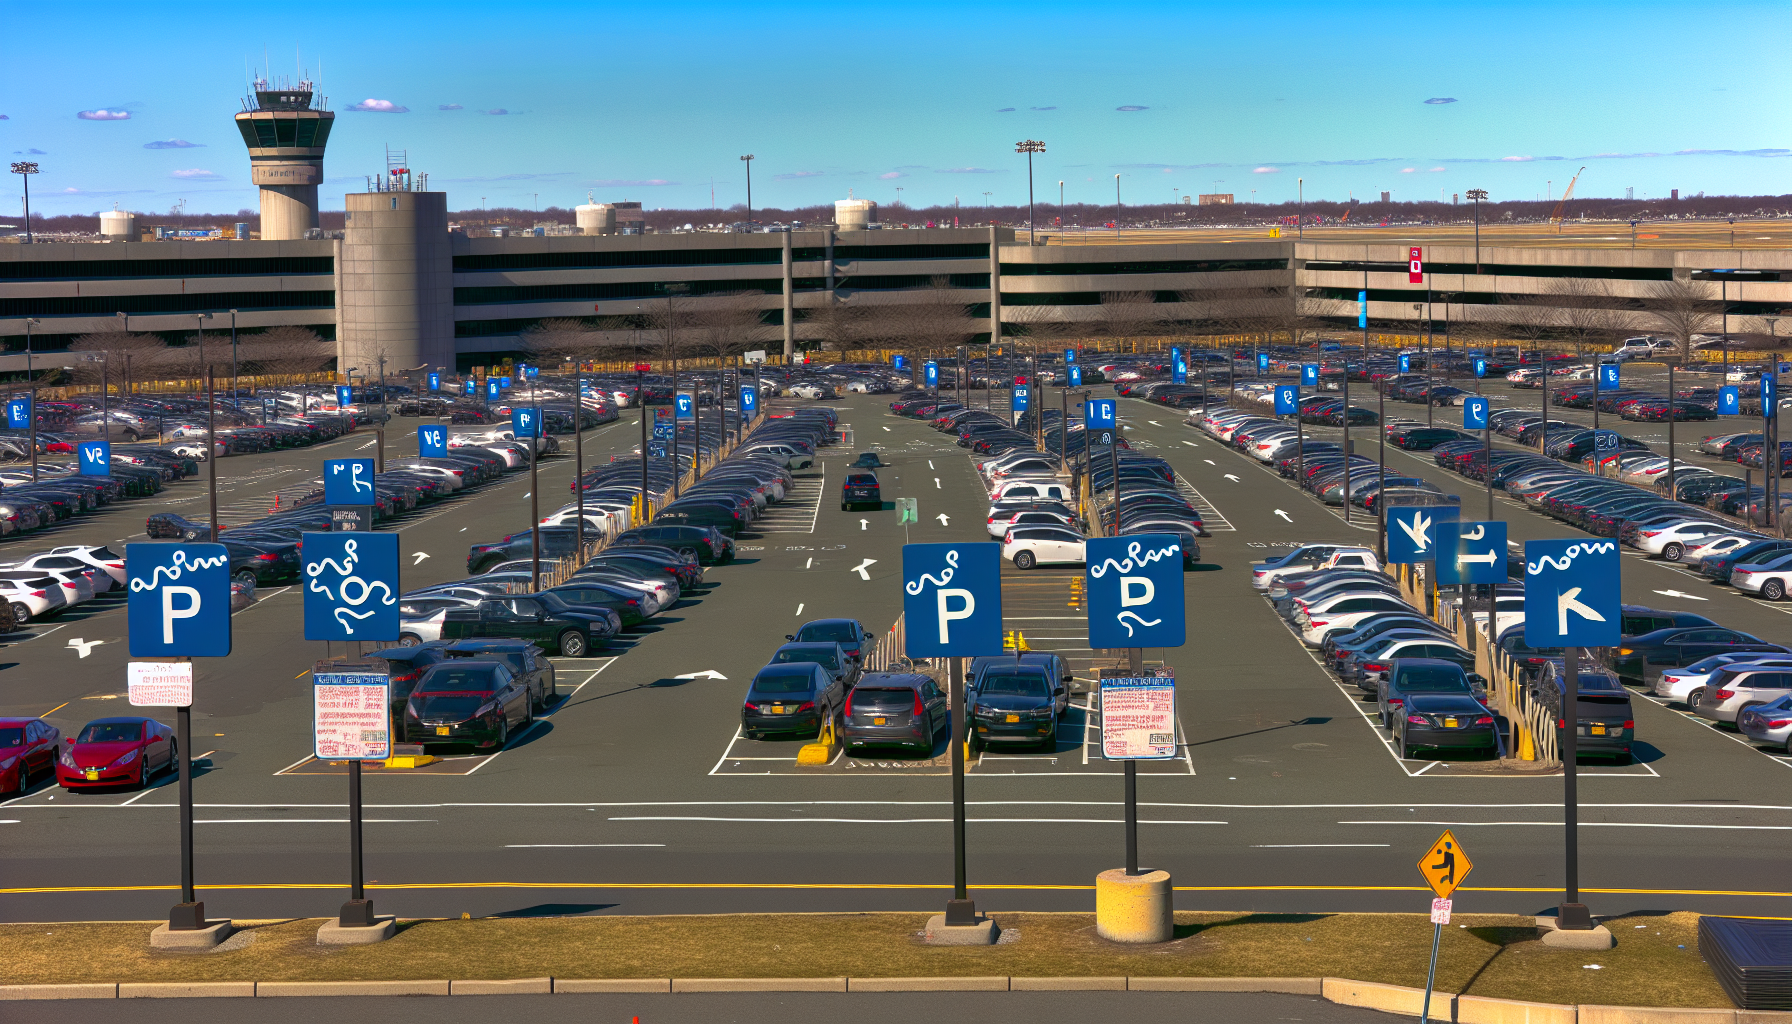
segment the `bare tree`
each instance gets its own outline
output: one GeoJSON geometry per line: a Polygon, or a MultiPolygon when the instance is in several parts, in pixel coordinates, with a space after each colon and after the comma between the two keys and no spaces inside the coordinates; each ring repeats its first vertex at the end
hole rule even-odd
{"type": "Polygon", "coordinates": [[[739,291],[705,298],[693,312],[694,348],[716,359],[718,366],[725,364],[727,359],[746,350],[765,336],[765,326],[762,319],[763,292],[739,291]]]}
{"type": "Polygon", "coordinates": [[[1150,291],[1101,292],[1098,319],[1094,323],[1103,335],[1120,340],[1161,336],[1170,321],[1170,311],[1166,305],[1157,302],[1155,293],[1150,291]]]}
{"type": "Polygon", "coordinates": [[[578,318],[553,318],[539,321],[522,332],[519,340],[524,350],[542,362],[558,364],[571,361],[586,361],[599,354],[606,346],[602,333],[578,318]]]}
{"type": "Polygon", "coordinates": [[[324,369],[335,354],[335,346],[307,328],[292,326],[279,326],[239,339],[239,355],[245,372],[292,378],[319,372],[324,369]]]}
{"type": "Polygon", "coordinates": [[[1670,280],[1652,283],[1646,291],[1645,308],[1638,316],[1639,320],[1674,342],[1680,359],[1690,359],[1693,336],[1710,331],[1720,323],[1721,314],[1710,296],[1708,283],[1676,277],[1670,280]]]}
{"type": "Polygon", "coordinates": [[[696,349],[698,323],[694,302],[684,296],[669,296],[652,300],[642,317],[645,329],[642,335],[645,350],[657,361],[670,364],[696,349]]]}
{"type": "Polygon", "coordinates": [[[966,344],[979,332],[983,321],[972,316],[970,305],[962,292],[951,287],[947,276],[937,275],[931,279],[929,288],[905,295],[908,300],[880,308],[886,314],[877,325],[879,334],[905,341],[930,355],[945,351],[955,351],[958,346],[966,344]]]}
{"type": "Polygon", "coordinates": [[[127,380],[127,373],[139,378],[150,369],[163,348],[161,339],[154,335],[115,330],[92,333],[78,337],[70,345],[70,349],[100,356],[104,362],[82,362],[71,368],[73,379],[79,384],[99,384],[102,373],[117,387],[127,380]]]}
{"type": "Polygon", "coordinates": [[[864,307],[830,298],[821,305],[808,308],[803,323],[824,349],[843,352],[858,346],[868,333],[876,329],[876,318],[871,307],[864,307]]]}

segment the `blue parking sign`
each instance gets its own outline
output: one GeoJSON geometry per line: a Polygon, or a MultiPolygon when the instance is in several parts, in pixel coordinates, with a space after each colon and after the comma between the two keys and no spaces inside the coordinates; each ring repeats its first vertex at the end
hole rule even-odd
{"type": "Polygon", "coordinates": [[[31,399],[27,397],[20,397],[9,400],[6,405],[8,428],[19,429],[30,429],[32,418],[31,399]]]}
{"type": "Polygon", "coordinates": [[[1065,360],[1066,364],[1073,364],[1077,362],[1077,353],[1075,349],[1065,349],[1065,360]]]}
{"type": "Polygon", "coordinates": [[[675,398],[676,419],[681,421],[694,419],[694,401],[692,393],[678,393],[675,398]]]}
{"type": "Polygon", "coordinates": [[[1621,437],[1617,432],[1602,429],[1594,432],[1594,451],[1599,452],[1615,452],[1619,450],[1621,437]]]}
{"type": "Polygon", "coordinates": [[[1399,370],[1402,374],[1411,372],[1411,357],[1410,353],[1401,353],[1399,356],[1399,370]]]}
{"type": "Polygon", "coordinates": [[[511,376],[507,375],[499,376],[499,381],[501,389],[508,389],[512,387],[513,382],[511,376]]]}
{"type": "Polygon", "coordinates": [[[1012,388],[1012,408],[1014,412],[1024,412],[1029,408],[1030,390],[1029,385],[1017,384],[1012,388]]]}
{"type": "Polygon", "coordinates": [[[463,393],[467,396],[472,397],[477,395],[477,382],[473,380],[467,380],[463,382],[463,393]]]}
{"type": "Polygon", "coordinates": [[[1761,376],[1759,393],[1764,419],[1774,419],[1777,411],[1777,386],[1774,374],[1768,373],[1761,376]]]}
{"type": "Polygon", "coordinates": [[[353,405],[353,390],[351,385],[337,385],[335,389],[336,392],[337,404],[339,408],[346,408],[353,405]]]}
{"type": "Polygon", "coordinates": [[[1454,549],[1437,562],[1437,584],[1442,585],[1471,584],[1497,584],[1507,582],[1506,552],[1507,548],[1507,524],[1502,521],[1457,522],[1454,531],[1454,549]]]}
{"type": "Polygon", "coordinates": [[[540,369],[538,366],[529,366],[521,367],[524,379],[534,379],[538,378],[540,369]]]}
{"type": "Polygon", "coordinates": [[[396,641],[400,638],[399,595],[399,550],[397,533],[331,532],[303,534],[304,634],[306,640],[396,641]]]}
{"type": "Polygon", "coordinates": [[[928,361],[924,366],[925,384],[930,387],[937,386],[939,379],[939,367],[936,362],[928,361]]]}
{"type": "Polygon", "coordinates": [[[441,375],[437,372],[430,372],[427,376],[428,391],[437,391],[441,390],[441,375]]]}
{"type": "Polygon", "coordinates": [[[1068,367],[1068,382],[1070,387],[1078,387],[1082,386],[1082,366],[1073,364],[1068,367]]]}
{"type": "Polygon", "coordinates": [[[900,355],[892,355],[892,362],[893,368],[897,370],[905,369],[907,366],[907,357],[900,355]]]}
{"type": "Polygon", "coordinates": [[[78,444],[79,475],[110,476],[110,446],[108,441],[85,441],[78,444]]]}
{"type": "Polygon", "coordinates": [[[324,461],[325,504],[335,506],[349,506],[374,504],[375,494],[374,482],[375,462],[371,459],[336,459],[324,461]]]}
{"type": "Polygon", "coordinates": [[[1267,353],[1258,353],[1257,358],[1257,365],[1259,373],[1267,372],[1269,368],[1270,358],[1267,353]]]}
{"type": "Polygon", "coordinates": [[[1182,349],[1178,346],[1172,346],[1169,351],[1171,365],[1183,360],[1182,349]]]}
{"type": "Polygon", "coordinates": [[[127,612],[130,656],[141,658],[172,657],[223,657],[231,654],[230,579],[230,556],[223,544],[146,542],[126,544],[127,612]]]}
{"type": "Polygon", "coordinates": [[[418,428],[420,457],[445,457],[448,453],[446,427],[439,425],[426,425],[418,428]]]}
{"type": "Polygon", "coordinates": [[[1473,362],[1474,370],[1474,375],[1478,378],[1483,378],[1486,376],[1488,363],[1486,357],[1476,357],[1473,362]]]}
{"type": "Polygon", "coordinates": [[[1525,642],[1531,647],[1600,647],[1617,645],[1621,639],[1621,561],[1616,543],[1609,540],[1549,540],[1525,542],[1525,642]]]}
{"type": "Polygon", "coordinates": [[[1293,385],[1276,385],[1274,395],[1276,415],[1287,415],[1299,412],[1298,401],[1298,388],[1293,385]]]}
{"type": "Polygon", "coordinates": [[[1451,538],[1451,531],[1460,517],[1459,510],[1452,506],[1391,506],[1387,506],[1387,551],[1389,564],[1416,563],[1439,560],[1440,541],[1451,538]]]}
{"type": "Polygon", "coordinates": [[[1004,646],[1000,579],[1001,555],[999,545],[984,543],[903,545],[903,598],[906,632],[906,654],[911,657],[968,657],[1003,654],[1004,646]]]}
{"type": "Polygon", "coordinates": [[[1089,399],[1084,406],[1084,425],[1086,429],[1096,430],[1101,429],[1114,429],[1116,425],[1116,399],[1089,399]]]}
{"type": "Polygon", "coordinates": [[[500,379],[495,377],[488,377],[486,380],[485,397],[488,402],[498,401],[501,396],[501,386],[500,379]]]}
{"type": "Polygon", "coordinates": [[[543,427],[541,411],[536,408],[514,407],[512,411],[513,433],[519,437],[541,437],[543,427]]]}
{"type": "Polygon", "coordinates": [[[1604,391],[1618,390],[1620,386],[1620,365],[1613,363],[1600,363],[1598,368],[1597,391],[1604,391]]]}
{"type": "Polygon", "coordinates": [[[1722,386],[1719,393],[1718,412],[1723,415],[1735,415],[1740,413],[1740,390],[1738,386],[1722,386]]]}
{"type": "Polygon", "coordinates": [[[747,385],[740,388],[739,397],[739,411],[744,417],[751,418],[756,414],[757,404],[757,386],[747,385]]]}
{"type": "Polygon", "coordinates": [[[1179,384],[1186,384],[1188,376],[1188,367],[1186,362],[1179,356],[1174,359],[1172,366],[1172,372],[1173,382],[1179,384]]]}
{"type": "Polygon", "coordinates": [[[1463,408],[1463,422],[1465,429],[1484,429],[1488,427],[1489,401],[1485,396],[1467,396],[1464,401],[1463,408]]]}
{"type": "Polygon", "coordinates": [[[1319,364],[1308,363],[1303,365],[1301,371],[1301,385],[1306,386],[1317,386],[1319,381],[1320,368],[1319,364]]]}
{"type": "Polygon", "coordinates": [[[1182,647],[1186,638],[1182,540],[1174,534],[1146,534],[1106,538],[1092,538],[1086,542],[1086,584],[1088,625],[1091,648],[1182,647]]]}

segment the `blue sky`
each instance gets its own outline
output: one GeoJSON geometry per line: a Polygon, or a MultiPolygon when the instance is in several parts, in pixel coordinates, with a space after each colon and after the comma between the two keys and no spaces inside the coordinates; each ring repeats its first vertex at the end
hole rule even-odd
{"type": "MultiPolygon", "coordinates": [[[[383,167],[383,145],[404,149],[456,209],[625,199],[660,207],[707,208],[744,200],[743,153],[753,153],[754,206],[814,204],[853,195],[912,204],[1026,201],[1026,165],[1013,143],[1032,137],[1048,144],[1034,168],[1040,198],[1111,203],[1116,173],[1127,203],[1219,190],[1262,201],[1292,200],[1301,177],[1308,197],[1431,197],[1483,186],[1497,199],[1542,198],[1586,166],[1577,194],[1792,193],[1792,137],[1782,105],[1792,78],[1779,48],[1792,33],[1792,5],[1773,3],[1248,4],[1148,3],[907,4],[434,2],[426,5],[208,3],[40,4],[0,0],[12,39],[56,42],[12,49],[0,73],[0,144],[12,159],[37,159],[32,208],[50,214],[124,208],[228,212],[257,205],[242,145],[231,123],[250,62],[290,76],[302,59],[340,112],[326,162],[326,209],[383,167]],[[406,112],[350,111],[370,99],[406,112]]],[[[0,214],[17,216],[18,178],[10,177],[0,214]]]]}

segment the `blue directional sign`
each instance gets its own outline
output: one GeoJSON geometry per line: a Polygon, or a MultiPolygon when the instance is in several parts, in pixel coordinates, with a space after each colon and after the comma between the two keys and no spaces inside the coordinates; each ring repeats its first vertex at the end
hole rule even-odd
{"type": "Polygon", "coordinates": [[[519,437],[540,437],[543,430],[543,418],[539,408],[513,407],[512,412],[513,434],[519,437]]]}
{"type": "Polygon", "coordinates": [[[1411,372],[1411,357],[1410,353],[1401,353],[1399,357],[1399,370],[1402,374],[1411,372]]]}
{"type": "Polygon", "coordinates": [[[1084,425],[1086,429],[1106,429],[1111,430],[1116,427],[1116,399],[1090,399],[1084,403],[1084,425]]]}
{"type": "Polygon", "coordinates": [[[1387,522],[1387,550],[1389,563],[1396,564],[1435,561],[1439,559],[1440,539],[1449,539],[1454,526],[1459,519],[1459,510],[1452,506],[1390,506],[1386,508],[1387,522]]]}
{"type": "Polygon", "coordinates": [[[333,459],[324,462],[325,501],[327,505],[353,506],[374,504],[375,491],[374,487],[375,463],[373,459],[333,459]]]}
{"type": "Polygon", "coordinates": [[[1169,351],[1171,365],[1183,360],[1182,349],[1178,346],[1172,346],[1169,351]]]}
{"type": "Polygon", "coordinates": [[[335,388],[338,408],[346,408],[353,405],[353,392],[352,385],[337,385],[335,388]]]}
{"type": "Polygon", "coordinates": [[[1186,637],[1182,541],[1171,533],[1089,539],[1086,546],[1086,590],[1090,647],[1098,649],[1183,646],[1186,637]]]}
{"type": "Polygon", "coordinates": [[[399,550],[397,533],[331,532],[303,534],[304,634],[306,640],[398,641],[399,637],[399,550]]]}
{"type": "Polygon", "coordinates": [[[1269,368],[1270,356],[1266,353],[1258,353],[1257,358],[1257,365],[1259,373],[1267,372],[1269,368]]]}
{"type": "Polygon", "coordinates": [[[1012,391],[1012,408],[1014,412],[1024,412],[1029,408],[1030,392],[1030,386],[1022,384],[1015,384],[1012,391]]]}
{"type": "Polygon", "coordinates": [[[1722,386],[1719,393],[1718,412],[1723,415],[1736,415],[1740,413],[1740,389],[1736,386],[1722,386]]]}
{"type": "Polygon", "coordinates": [[[1437,583],[1441,585],[1472,584],[1495,584],[1507,582],[1506,554],[1507,546],[1507,524],[1502,521],[1475,521],[1456,523],[1454,552],[1437,561],[1437,583]]]}
{"type": "Polygon", "coordinates": [[[667,446],[663,441],[654,441],[649,443],[648,448],[648,456],[658,458],[664,458],[668,457],[669,453],[667,446]]]}
{"type": "Polygon", "coordinates": [[[463,393],[467,396],[471,397],[477,395],[477,382],[473,380],[467,380],[463,382],[463,393]]]}
{"type": "Polygon", "coordinates": [[[1486,357],[1476,357],[1473,362],[1474,370],[1474,375],[1478,378],[1484,378],[1487,374],[1487,369],[1488,363],[1486,357]]]}
{"type": "Polygon", "coordinates": [[[903,546],[903,598],[906,629],[906,654],[911,657],[971,657],[1004,653],[1000,580],[1001,546],[987,543],[959,544],[907,544],[903,546]]]}
{"type": "Polygon", "coordinates": [[[695,419],[694,399],[692,394],[681,392],[675,396],[676,419],[682,421],[695,419]]]}
{"type": "Polygon", "coordinates": [[[447,434],[446,427],[439,425],[426,425],[418,428],[420,457],[445,457],[448,453],[447,434]]]}
{"type": "Polygon", "coordinates": [[[750,418],[756,415],[757,405],[757,386],[745,385],[740,388],[739,395],[739,411],[743,417],[750,418]]]}
{"type": "Polygon", "coordinates": [[[906,356],[900,355],[893,355],[892,360],[893,368],[899,370],[907,368],[908,361],[906,356]]]}
{"type": "Polygon", "coordinates": [[[108,441],[85,441],[78,444],[79,475],[110,476],[110,446],[108,441]]]}
{"type": "Polygon", "coordinates": [[[488,377],[486,380],[485,397],[488,402],[494,402],[499,400],[501,396],[501,386],[500,379],[495,377],[488,377]]]}
{"type": "Polygon", "coordinates": [[[540,367],[531,365],[519,368],[523,371],[523,377],[526,379],[535,379],[539,377],[540,367]]]}
{"type": "Polygon", "coordinates": [[[1465,429],[1484,429],[1488,427],[1489,401],[1485,396],[1466,396],[1463,407],[1463,421],[1465,429]]]}
{"type": "Polygon", "coordinates": [[[26,396],[9,400],[6,404],[7,421],[9,428],[18,429],[30,429],[32,417],[31,406],[31,399],[26,396]]]}
{"type": "Polygon", "coordinates": [[[1618,390],[1620,386],[1620,365],[1613,363],[1600,363],[1598,369],[1597,391],[1604,391],[1618,390]]]}
{"type": "Polygon", "coordinates": [[[1764,419],[1774,419],[1777,411],[1777,400],[1776,396],[1777,388],[1775,377],[1771,373],[1761,376],[1759,393],[1764,419]]]}
{"type": "Polygon", "coordinates": [[[441,390],[441,375],[437,372],[430,372],[427,376],[427,382],[428,390],[432,391],[437,391],[441,390]]]}
{"type": "Polygon", "coordinates": [[[1080,387],[1082,384],[1082,366],[1073,364],[1068,367],[1068,378],[1069,386],[1074,387],[1080,387]]]}
{"type": "Polygon", "coordinates": [[[511,389],[513,382],[511,376],[507,375],[499,376],[499,381],[501,389],[511,389]]]}
{"type": "Polygon", "coordinates": [[[1186,384],[1188,377],[1188,367],[1186,362],[1178,356],[1173,360],[1172,367],[1173,382],[1179,384],[1186,384]]]}
{"type": "Polygon", "coordinates": [[[925,384],[930,387],[937,386],[939,381],[939,367],[937,363],[931,361],[924,364],[925,384]]]}
{"type": "Polygon", "coordinates": [[[171,657],[225,657],[231,653],[230,582],[229,553],[222,544],[145,542],[126,544],[127,610],[130,656],[142,658],[171,657]]]}
{"type": "Polygon", "coordinates": [[[652,437],[659,440],[670,440],[674,438],[675,434],[675,428],[670,422],[656,422],[652,428],[652,437]]]}
{"type": "Polygon", "coordinates": [[[1274,393],[1276,415],[1286,415],[1298,413],[1298,388],[1294,385],[1276,385],[1274,393]]]}
{"type": "Polygon", "coordinates": [[[1594,432],[1594,451],[1604,453],[1610,453],[1618,451],[1620,446],[1620,436],[1617,432],[1602,429],[1594,432]]]}
{"type": "Polygon", "coordinates": [[[1357,325],[1358,329],[1367,329],[1367,290],[1359,290],[1358,295],[1358,321],[1357,325]]]}
{"type": "Polygon", "coordinates": [[[1077,362],[1077,353],[1075,349],[1065,349],[1065,360],[1066,364],[1073,364],[1077,362]]]}
{"type": "Polygon", "coordinates": [[[1535,647],[1612,647],[1621,642],[1621,561],[1616,543],[1609,540],[1550,540],[1525,542],[1525,644],[1535,647]]]}

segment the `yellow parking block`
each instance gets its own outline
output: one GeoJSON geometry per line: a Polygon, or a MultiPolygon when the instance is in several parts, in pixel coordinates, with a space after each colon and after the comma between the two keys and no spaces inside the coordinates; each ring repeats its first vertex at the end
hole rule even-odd
{"type": "Polygon", "coordinates": [[[819,731],[816,741],[799,749],[797,760],[798,766],[824,766],[830,763],[838,750],[838,738],[833,724],[830,720],[819,731]]]}
{"type": "Polygon", "coordinates": [[[383,762],[384,767],[388,769],[405,769],[418,768],[435,762],[440,759],[433,755],[421,754],[419,755],[402,755],[390,757],[383,762]]]}

